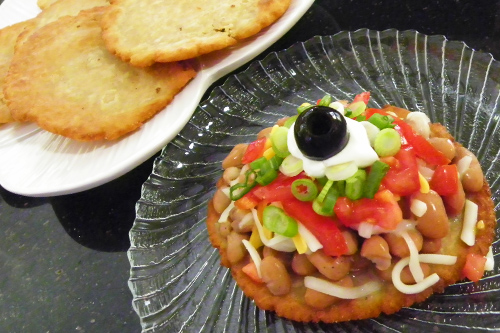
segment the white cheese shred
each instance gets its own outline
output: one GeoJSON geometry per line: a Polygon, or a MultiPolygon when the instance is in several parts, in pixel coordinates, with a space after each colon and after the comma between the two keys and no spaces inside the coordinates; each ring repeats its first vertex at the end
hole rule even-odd
{"type": "Polygon", "coordinates": [[[249,213],[245,214],[241,220],[238,225],[240,229],[242,229],[246,227],[250,224],[252,224],[253,219],[253,215],[250,211],[249,213]]]}
{"type": "Polygon", "coordinates": [[[315,252],[320,249],[324,247],[323,246],[315,236],[304,226],[300,223],[298,223],[298,231],[299,233],[306,243],[308,248],[311,252],[315,252]]]}
{"type": "Polygon", "coordinates": [[[465,173],[466,173],[469,168],[472,161],[472,157],[467,155],[466,155],[457,162],[457,167],[459,175],[460,180],[465,173]]]}
{"type": "Polygon", "coordinates": [[[484,267],[486,271],[490,271],[494,270],[494,259],[492,247],[491,245],[489,248],[489,250],[486,256],[486,260],[485,267],[484,267]]]}
{"type": "Polygon", "coordinates": [[[279,235],[274,236],[272,239],[268,239],[265,234],[261,223],[258,217],[257,210],[252,207],[251,211],[253,215],[255,225],[256,225],[259,235],[263,244],[278,251],[287,252],[292,252],[296,250],[295,244],[294,244],[292,239],[290,238],[279,235]]]}
{"type": "Polygon", "coordinates": [[[231,210],[235,207],[234,201],[232,201],[228,206],[222,213],[220,216],[218,221],[219,223],[228,222],[228,218],[231,210]]]}
{"type": "Polygon", "coordinates": [[[409,265],[410,271],[413,277],[417,283],[424,281],[424,274],[422,269],[418,258],[419,254],[418,250],[414,242],[408,233],[406,231],[400,234],[406,242],[408,246],[410,254],[409,261],[409,265]]]}
{"type": "MultiPolygon", "coordinates": [[[[439,281],[439,276],[435,273],[425,278],[421,282],[411,285],[404,284],[401,280],[401,273],[404,268],[409,264],[411,258],[407,257],[400,260],[394,267],[392,273],[392,281],[397,290],[405,294],[415,294],[421,292],[426,289],[430,287],[439,281]]],[[[435,254],[418,254],[418,260],[423,263],[437,264],[448,265],[452,265],[456,263],[457,257],[455,256],[435,254]]]]}
{"type": "Polygon", "coordinates": [[[260,270],[261,263],[261,259],[259,254],[252,244],[247,240],[243,238],[242,242],[249,254],[256,267],[258,275],[261,279],[261,268],[260,270]]]}
{"type": "Polygon", "coordinates": [[[461,240],[469,246],[473,246],[475,243],[475,229],[477,221],[478,211],[478,205],[471,201],[466,198],[463,219],[463,223],[461,235],[461,240]]]}
{"type": "Polygon", "coordinates": [[[358,232],[359,236],[365,238],[365,239],[369,239],[372,236],[373,232],[374,225],[371,223],[365,222],[363,222],[359,224],[358,228],[358,232]]]}
{"type": "Polygon", "coordinates": [[[364,284],[360,286],[354,287],[344,287],[326,280],[325,280],[311,276],[306,276],[304,279],[304,284],[307,288],[326,294],[336,297],[344,299],[355,299],[367,296],[381,289],[382,283],[378,281],[371,281],[364,284]]]}
{"type": "Polygon", "coordinates": [[[413,214],[418,217],[422,217],[426,212],[427,210],[427,206],[424,202],[420,200],[415,199],[411,201],[410,209],[413,214]]]}

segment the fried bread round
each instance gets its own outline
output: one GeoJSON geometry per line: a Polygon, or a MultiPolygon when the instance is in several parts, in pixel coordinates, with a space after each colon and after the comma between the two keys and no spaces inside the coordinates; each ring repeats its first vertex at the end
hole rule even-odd
{"type": "Polygon", "coordinates": [[[61,17],[68,15],[75,16],[82,10],[100,6],[105,6],[109,4],[109,0],[57,0],[48,6],[33,19],[30,22],[19,36],[16,45],[16,51],[32,33],[43,26],[55,21],[61,17]]]}
{"type": "Polygon", "coordinates": [[[239,40],[252,36],[271,24],[281,17],[290,5],[291,0],[196,0],[190,1],[112,0],[103,20],[103,36],[107,46],[113,53],[137,66],[148,66],[155,62],[168,62],[188,59],[233,45],[239,40]]]}
{"type": "Polygon", "coordinates": [[[4,28],[0,30],[0,123],[5,123],[14,121],[8,108],[4,97],[3,88],[4,84],[14,53],[16,41],[19,35],[30,21],[24,21],[4,28]]]}
{"type": "MultiPolygon", "coordinates": [[[[222,237],[218,230],[218,223],[219,215],[215,210],[212,202],[209,203],[207,225],[210,241],[214,247],[218,249],[221,257],[221,264],[231,269],[232,275],[238,285],[249,298],[253,299],[256,305],[263,310],[275,311],[279,316],[292,320],[304,322],[322,322],[329,323],[372,318],[376,317],[382,314],[391,314],[411,305],[424,300],[436,292],[443,292],[444,288],[456,282],[462,278],[461,273],[468,253],[473,253],[485,256],[494,238],[496,221],[489,187],[485,178],[482,189],[478,192],[468,194],[468,198],[480,206],[478,220],[483,220],[485,225],[484,229],[477,230],[475,246],[467,246],[460,238],[462,223],[456,219],[452,220],[450,231],[446,237],[442,239],[442,246],[439,254],[444,254],[457,256],[457,261],[453,266],[441,265],[430,265],[433,273],[437,273],[440,278],[436,284],[417,294],[404,294],[398,291],[391,282],[385,283],[382,289],[367,296],[352,300],[343,300],[321,310],[315,309],[304,302],[305,287],[298,281],[294,281],[292,291],[283,296],[276,296],[271,293],[265,284],[260,284],[253,281],[242,269],[250,260],[249,256],[232,266],[228,258],[226,238],[222,237]]],[[[453,139],[443,126],[434,123],[431,127],[434,136],[453,139]]],[[[455,142],[456,147],[460,145],[455,142]]]]}
{"type": "Polygon", "coordinates": [[[37,6],[41,9],[43,10],[47,8],[51,5],[57,1],[58,0],[37,0],[37,6]]]}
{"type": "Polygon", "coordinates": [[[138,68],[120,60],[108,52],[101,37],[100,21],[106,7],[97,7],[89,10],[82,11],[76,16],[65,16],[37,30],[24,44],[19,53],[12,63],[5,85],[5,93],[8,106],[14,118],[19,121],[34,121],[45,130],[71,138],[84,141],[105,139],[112,140],[138,128],[146,121],[165,107],[196,73],[189,62],[160,64],[147,68],[138,68]]]}

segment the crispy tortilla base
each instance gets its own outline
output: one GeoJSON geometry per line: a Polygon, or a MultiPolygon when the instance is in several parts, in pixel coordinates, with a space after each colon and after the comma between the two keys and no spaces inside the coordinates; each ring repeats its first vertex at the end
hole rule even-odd
{"type": "MultiPolygon", "coordinates": [[[[477,232],[475,246],[469,247],[460,240],[461,224],[458,220],[452,220],[450,232],[443,240],[441,254],[454,255],[458,257],[456,264],[452,266],[440,265],[431,265],[432,271],[439,275],[440,279],[438,283],[418,294],[410,295],[401,293],[390,283],[385,283],[383,289],[364,298],[343,301],[323,310],[316,310],[303,302],[305,287],[294,287],[292,292],[282,297],[271,294],[265,285],[253,282],[241,269],[248,261],[243,261],[231,267],[226,252],[227,241],[217,232],[217,223],[219,216],[215,211],[211,202],[208,208],[207,226],[210,240],[213,246],[219,249],[222,265],[230,268],[233,276],[239,286],[248,297],[252,299],[259,308],[276,312],[280,316],[292,320],[304,322],[322,322],[329,323],[353,320],[373,318],[383,313],[388,314],[395,313],[403,307],[408,307],[415,303],[424,301],[435,292],[443,292],[445,287],[456,282],[462,278],[461,273],[467,253],[474,253],[486,255],[494,238],[496,221],[489,187],[485,179],[482,191],[472,194],[467,197],[479,205],[479,219],[484,221],[486,228],[477,232]]],[[[443,126],[434,123],[431,128],[435,136],[452,138],[443,126]]]]}
{"type": "Polygon", "coordinates": [[[87,11],[82,11],[76,16],[65,16],[37,30],[25,43],[12,63],[4,88],[8,106],[14,118],[19,121],[34,121],[45,130],[74,139],[83,141],[107,139],[112,140],[138,128],[146,121],[165,107],[196,73],[189,62],[160,64],[147,68],[136,68],[110,54],[105,47],[101,37],[100,21],[106,7],[98,7],[87,11]]]}
{"type": "Polygon", "coordinates": [[[21,45],[25,42],[34,31],[50,23],[55,21],[61,17],[68,15],[77,15],[82,10],[89,9],[100,6],[105,6],[109,4],[109,0],[57,0],[49,5],[33,19],[30,22],[19,36],[16,43],[16,52],[21,45]]]}
{"type": "Polygon", "coordinates": [[[239,40],[249,37],[257,33],[277,20],[289,7],[291,0],[195,0],[191,1],[123,0],[112,0],[102,22],[103,30],[103,37],[109,50],[124,60],[141,67],[148,66],[155,62],[168,62],[188,59],[233,45],[239,40]]]}
{"type": "Polygon", "coordinates": [[[0,123],[5,123],[14,121],[10,111],[7,106],[3,91],[3,88],[5,81],[14,53],[16,41],[19,35],[30,21],[25,21],[0,29],[0,123]]]}

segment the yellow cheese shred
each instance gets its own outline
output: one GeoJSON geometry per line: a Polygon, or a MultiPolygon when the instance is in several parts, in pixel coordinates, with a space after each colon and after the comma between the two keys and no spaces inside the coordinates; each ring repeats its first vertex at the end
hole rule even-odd
{"type": "Polygon", "coordinates": [[[420,172],[419,173],[420,191],[422,193],[428,193],[430,189],[429,183],[428,182],[420,172]]]}
{"type": "Polygon", "coordinates": [[[299,233],[291,239],[293,240],[293,241],[298,253],[301,254],[306,253],[308,249],[307,243],[306,242],[304,238],[299,233]]]}

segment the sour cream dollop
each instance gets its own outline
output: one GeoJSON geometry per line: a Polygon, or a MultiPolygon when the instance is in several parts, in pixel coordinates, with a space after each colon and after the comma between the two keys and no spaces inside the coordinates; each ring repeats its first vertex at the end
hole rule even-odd
{"type": "Polygon", "coordinates": [[[371,146],[365,127],[359,122],[345,116],[348,131],[350,134],[349,141],[342,151],[331,157],[325,160],[319,161],[312,160],[304,156],[298,147],[295,139],[293,123],[288,132],[287,139],[288,149],[292,156],[302,160],[304,172],[312,177],[324,177],[326,167],[342,164],[349,162],[354,162],[358,168],[363,168],[371,165],[378,159],[378,155],[371,146]]]}

